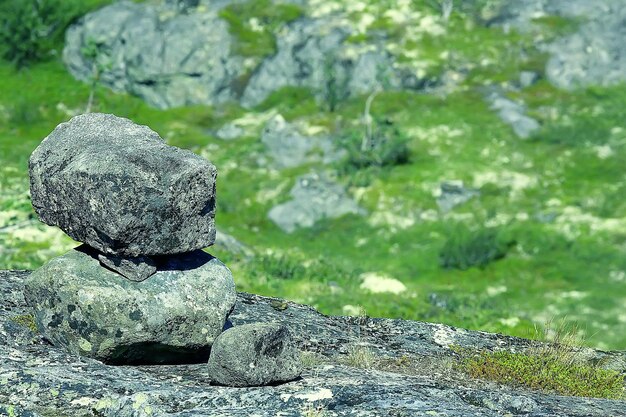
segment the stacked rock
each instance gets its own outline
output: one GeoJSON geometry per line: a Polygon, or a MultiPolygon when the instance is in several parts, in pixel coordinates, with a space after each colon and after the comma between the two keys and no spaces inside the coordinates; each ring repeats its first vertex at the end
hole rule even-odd
{"type": "Polygon", "coordinates": [[[116,116],[96,113],[77,116],[56,128],[34,151],[29,161],[32,203],[41,221],[58,227],[83,245],[49,262],[31,274],[26,286],[26,297],[33,309],[39,330],[54,344],[75,353],[111,363],[175,363],[208,359],[210,347],[221,332],[236,299],[235,285],[230,271],[217,259],[200,250],[213,244],[215,239],[216,167],[192,152],[169,146],[153,130],[116,116]]]}

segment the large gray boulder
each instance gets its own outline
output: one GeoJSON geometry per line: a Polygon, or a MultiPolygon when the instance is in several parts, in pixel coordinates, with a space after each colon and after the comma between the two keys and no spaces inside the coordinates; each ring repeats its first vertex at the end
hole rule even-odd
{"type": "MultiPolygon", "coordinates": [[[[220,18],[220,9],[243,0],[198,1],[194,0],[170,0],[163,2],[136,3],[128,1],[118,2],[88,14],[67,30],[63,59],[70,73],[79,79],[90,83],[98,73],[98,82],[116,91],[124,91],[138,96],[157,108],[170,108],[193,104],[215,105],[237,99],[245,107],[253,107],[261,103],[273,92],[285,86],[310,88],[321,100],[331,93],[338,100],[351,96],[373,92],[383,81],[387,87],[422,88],[424,83],[411,70],[395,68],[393,55],[380,46],[354,44],[346,41],[356,31],[343,15],[296,19],[272,32],[276,39],[277,52],[269,56],[239,57],[234,46],[237,41],[230,33],[228,23],[220,18]]],[[[273,0],[277,3],[290,3],[305,7],[305,0],[273,0]]],[[[221,132],[231,138],[234,132],[221,132]]]]}
{"type": "Polygon", "coordinates": [[[215,241],[215,184],[217,171],[214,165],[192,152],[169,146],[150,128],[136,124],[127,119],[105,114],[83,114],[59,125],[34,151],[29,161],[32,204],[41,220],[50,225],[58,226],[72,238],[105,253],[132,256],[182,253],[210,246],[215,241]]]}
{"type": "MultiPolygon", "coordinates": [[[[622,2],[614,7],[605,8],[605,13],[582,25],[578,31],[554,43],[547,48],[551,55],[546,67],[546,76],[557,87],[568,89],[593,85],[609,86],[626,81],[626,45],[624,41],[626,37],[626,3],[622,2]]],[[[595,5],[598,9],[603,10],[602,5],[595,5]]],[[[578,16],[585,18],[585,14],[578,16]]],[[[590,4],[596,2],[586,2],[590,4]]]]}
{"type": "Polygon", "coordinates": [[[157,258],[158,272],[139,284],[101,267],[96,252],[84,245],[49,262],[31,274],[26,284],[25,296],[34,313],[37,327],[55,346],[65,348],[68,352],[97,359],[109,363],[164,363],[206,360],[211,345],[222,331],[227,316],[233,307],[236,297],[234,281],[230,272],[219,260],[202,251],[157,258]]]}
{"type": "Polygon", "coordinates": [[[250,79],[241,99],[243,107],[252,107],[263,102],[272,92],[286,86],[296,86],[309,88],[322,99],[330,94],[334,94],[338,100],[351,96],[373,92],[385,78],[390,87],[399,87],[402,82],[401,71],[395,70],[392,65],[393,59],[386,51],[372,51],[367,48],[355,52],[353,57],[347,53],[348,49],[357,47],[346,43],[346,39],[352,34],[354,29],[345,24],[345,20],[301,19],[288,25],[277,40],[277,53],[264,61],[250,79]],[[334,91],[327,91],[332,87],[334,91]]]}
{"type": "Polygon", "coordinates": [[[274,323],[254,323],[231,328],[220,335],[213,344],[208,364],[209,377],[218,384],[235,387],[260,386],[283,382],[291,381],[300,376],[302,369],[299,352],[286,326],[274,323]]]}
{"type": "Polygon", "coordinates": [[[568,89],[593,85],[612,85],[626,81],[626,44],[622,41],[626,35],[626,8],[623,0],[503,0],[497,21],[501,24],[511,26],[523,31],[531,30],[535,25],[535,19],[547,16],[557,16],[578,21],[580,26],[571,33],[549,44],[541,45],[550,55],[546,68],[546,76],[551,83],[559,88],[568,89]]]}
{"type": "Polygon", "coordinates": [[[93,78],[95,69],[99,70],[99,82],[117,91],[125,91],[138,96],[157,108],[167,108],[195,104],[216,104],[235,98],[230,83],[244,72],[243,58],[230,54],[232,42],[227,23],[219,18],[214,10],[187,9],[197,2],[187,1],[170,2],[182,6],[184,13],[177,13],[168,5],[163,9],[153,4],[122,1],[110,5],[87,15],[67,30],[63,59],[70,73],[80,80],[88,81],[93,78]],[[85,54],[85,49],[94,44],[100,51],[96,59],[85,54]]]}

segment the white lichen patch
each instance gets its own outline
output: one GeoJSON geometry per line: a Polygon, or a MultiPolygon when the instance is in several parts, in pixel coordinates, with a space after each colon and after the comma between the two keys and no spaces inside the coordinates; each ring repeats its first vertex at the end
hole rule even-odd
{"type": "Polygon", "coordinates": [[[612,149],[610,145],[604,145],[600,146],[595,146],[593,149],[599,159],[607,159],[611,157],[615,154],[614,150],[612,149]]]}
{"type": "Polygon", "coordinates": [[[369,291],[373,293],[387,293],[400,294],[407,290],[406,286],[400,281],[394,278],[393,278],[373,272],[369,272],[361,275],[362,282],[360,286],[361,289],[369,291]]]}
{"type": "Polygon", "coordinates": [[[498,286],[490,286],[486,288],[486,292],[488,296],[493,297],[504,293],[508,290],[506,286],[502,285],[498,286]]]}
{"type": "Polygon", "coordinates": [[[517,326],[520,322],[520,318],[518,317],[510,317],[508,318],[503,318],[499,319],[499,322],[503,325],[509,327],[513,327],[517,326]]]}
{"type": "Polygon", "coordinates": [[[352,316],[356,317],[361,315],[362,311],[362,308],[358,306],[350,305],[343,305],[342,310],[343,314],[347,316],[352,316]]]}
{"type": "Polygon", "coordinates": [[[488,184],[494,184],[500,187],[509,187],[511,190],[511,197],[519,196],[524,190],[538,186],[538,177],[516,172],[504,170],[501,171],[488,171],[474,174],[473,183],[474,188],[480,188],[488,184]]]}
{"type": "Polygon", "coordinates": [[[294,398],[303,399],[307,401],[312,402],[329,399],[333,399],[333,394],[331,390],[326,388],[321,388],[311,392],[296,394],[295,393],[294,398]]]}
{"type": "Polygon", "coordinates": [[[416,224],[416,219],[413,217],[402,216],[402,215],[384,211],[377,211],[372,214],[368,220],[368,223],[372,226],[376,227],[381,226],[389,226],[393,228],[400,229],[405,229],[411,227],[416,224]]]}
{"type": "Polygon", "coordinates": [[[434,327],[436,327],[433,337],[433,341],[440,346],[447,348],[455,343],[455,336],[454,338],[455,333],[453,329],[442,324],[434,324],[434,327]]]}
{"type": "Polygon", "coordinates": [[[565,206],[562,210],[555,222],[557,229],[563,233],[567,237],[571,239],[577,238],[581,234],[580,226],[588,227],[590,232],[594,233],[599,232],[626,233],[626,218],[601,218],[585,212],[580,207],[572,206],[565,206]]]}
{"type": "Polygon", "coordinates": [[[70,404],[84,407],[97,403],[97,400],[93,398],[87,397],[80,397],[70,402],[70,404]]]}

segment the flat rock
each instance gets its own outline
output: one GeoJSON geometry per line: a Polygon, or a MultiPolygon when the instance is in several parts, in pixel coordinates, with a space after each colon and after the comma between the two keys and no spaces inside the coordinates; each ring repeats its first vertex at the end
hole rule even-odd
{"type": "Polygon", "coordinates": [[[152,258],[146,256],[134,257],[126,257],[114,255],[108,255],[100,253],[98,255],[98,259],[102,265],[116,272],[133,281],[140,282],[157,272],[156,264],[152,258]]]}
{"type": "Polygon", "coordinates": [[[491,104],[491,108],[497,112],[501,120],[510,126],[518,137],[522,139],[526,139],[533,135],[540,127],[539,122],[526,114],[526,107],[522,104],[509,99],[499,93],[494,92],[489,95],[488,100],[491,104]]]}
{"type": "Polygon", "coordinates": [[[221,385],[236,387],[260,386],[290,381],[294,380],[301,375],[302,369],[299,352],[288,329],[284,326],[276,323],[254,323],[230,328],[217,337],[212,347],[208,365],[209,377],[215,382],[221,385]]]}
{"type": "Polygon", "coordinates": [[[104,253],[130,256],[184,253],[210,246],[215,240],[215,184],[217,171],[214,165],[192,152],[167,145],[158,134],[147,127],[138,125],[129,120],[108,114],[93,113],[76,116],[68,122],[60,124],[35,150],[29,159],[32,203],[41,220],[50,225],[58,226],[71,237],[104,253]]]}
{"type": "Polygon", "coordinates": [[[455,207],[464,203],[481,194],[476,190],[465,187],[462,181],[456,180],[450,180],[448,181],[443,181],[440,185],[439,195],[437,197],[436,201],[439,208],[442,212],[446,213],[450,211],[455,207]]]}
{"type": "MultiPolygon", "coordinates": [[[[211,385],[206,363],[152,366],[109,366],[95,360],[74,355],[63,349],[51,346],[26,326],[12,325],[14,318],[29,314],[31,310],[25,302],[23,291],[29,271],[0,271],[0,415],[11,407],[18,416],[48,416],[52,415],[118,417],[162,416],[183,417],[213,416],[222,417],[276,416],[297,417],[318,409],[326,416],[407,416],[436,415],[460,417],[500,417],[508,414],[524,416],[621,417],[625,415],[623,401],[567,397],[471,379],[461,374],[439,372],[431,364],[453,358],[453,346],[475,349],[509,349],[521,352],[534,342],[500,335],[465,330],[439,324],[400,320],[357,317],[330,317],[320,314],[310,307],[281,300],[240,293],[229,320],[236,327],[249,323],[280,322],[289,328],[298,348],[321,355],[320,363],[304,370],[300,380],[271,387],[231,388],[211,385]],[[390,360],[411,358],[418,361],[414,375],[351,367],[341,364],[350,348],[357,342],[366,346],[379,358],[390,360]],[[285,306],[277,310],[276,303],[285,306]]],[[[622,372],[626,371],[626,354],[618,352],[607,353],[584,348],[581,355],[622,372]]]]}
{"type": "Polygon", "coordinates": [[[337,218],[347,214],[355,214],[360,215],[364,214],[364,210],[357,205],[355,201],[350,198],[343,187],[329,179],[325,174],[310,173],[298,178],[290,193],[293,199],[270,209],[268,216],[273,222],[284,231],[290,233],[299,228],[311,227],[318,221],[325,218],[337,218]]]}
{"type": "Polygon", "coordinates": [[[265,126],[261,133],[261,140],[266,146],[275,165],[280,168],[295,167],[306,163],[315,162],[319,162],[328,163],[336,160],[341,157],[341,153],[334,148],[331,139],[325,136],[308,136],[300,133],[294,125],[288,122],[279,114],[270,119],[265,126]]]}
{"type": "Polygon", "coordinates": [[[56,346],[64,348],[71,353],[93,358],[109,363],[161,363],[206,360],[210,346],[223,329],[225,321],[235,302],[235,287],[231,273],[219,260],[202,251],[156,258],[158,271],[144,282],[134,282],[101,266],[95,251],[84,245],[49,262],[31,274],[26,286],[26,298],[34,313],[38,329],[56,346]]]}

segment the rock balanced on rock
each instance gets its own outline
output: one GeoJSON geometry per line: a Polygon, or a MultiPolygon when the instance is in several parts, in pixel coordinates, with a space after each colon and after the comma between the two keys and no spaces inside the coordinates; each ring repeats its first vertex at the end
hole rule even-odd
{"type": "Polygon", "coordinates": [[[215,242],[215,186],[217,171],[214,165],[192,152],[169,146],[152,129],[112,115],[95,113],[76,116],[67,123],[62,123],[35,149],[29,161],[32,204],[41,220],[49,225],[58,226],[71,237],[96,249],[103,264],[133,280],[140,281],[155,272],[152,256],[182,253],[204,248],[215,242]]]}
{"type": "Polygon", "coordinates": [[[33,308],[38,328],[54,344],[75,353],[111,363],[163,363],[207,359],[213,341],[222,332],[227,316],[234,306],[236,295],[232,274],[220,261],[199,249],[212,245],[215,239],[216,167],[192,152],[169,146],[153,130],[116,116],[96,113],[80,115],[58,126],[34,151],[29,161],[32,203],[40,219],[50,225],[57,226],[84,245],[49,262],[33,273],[26,284],[26,298],[33,308]]]}

